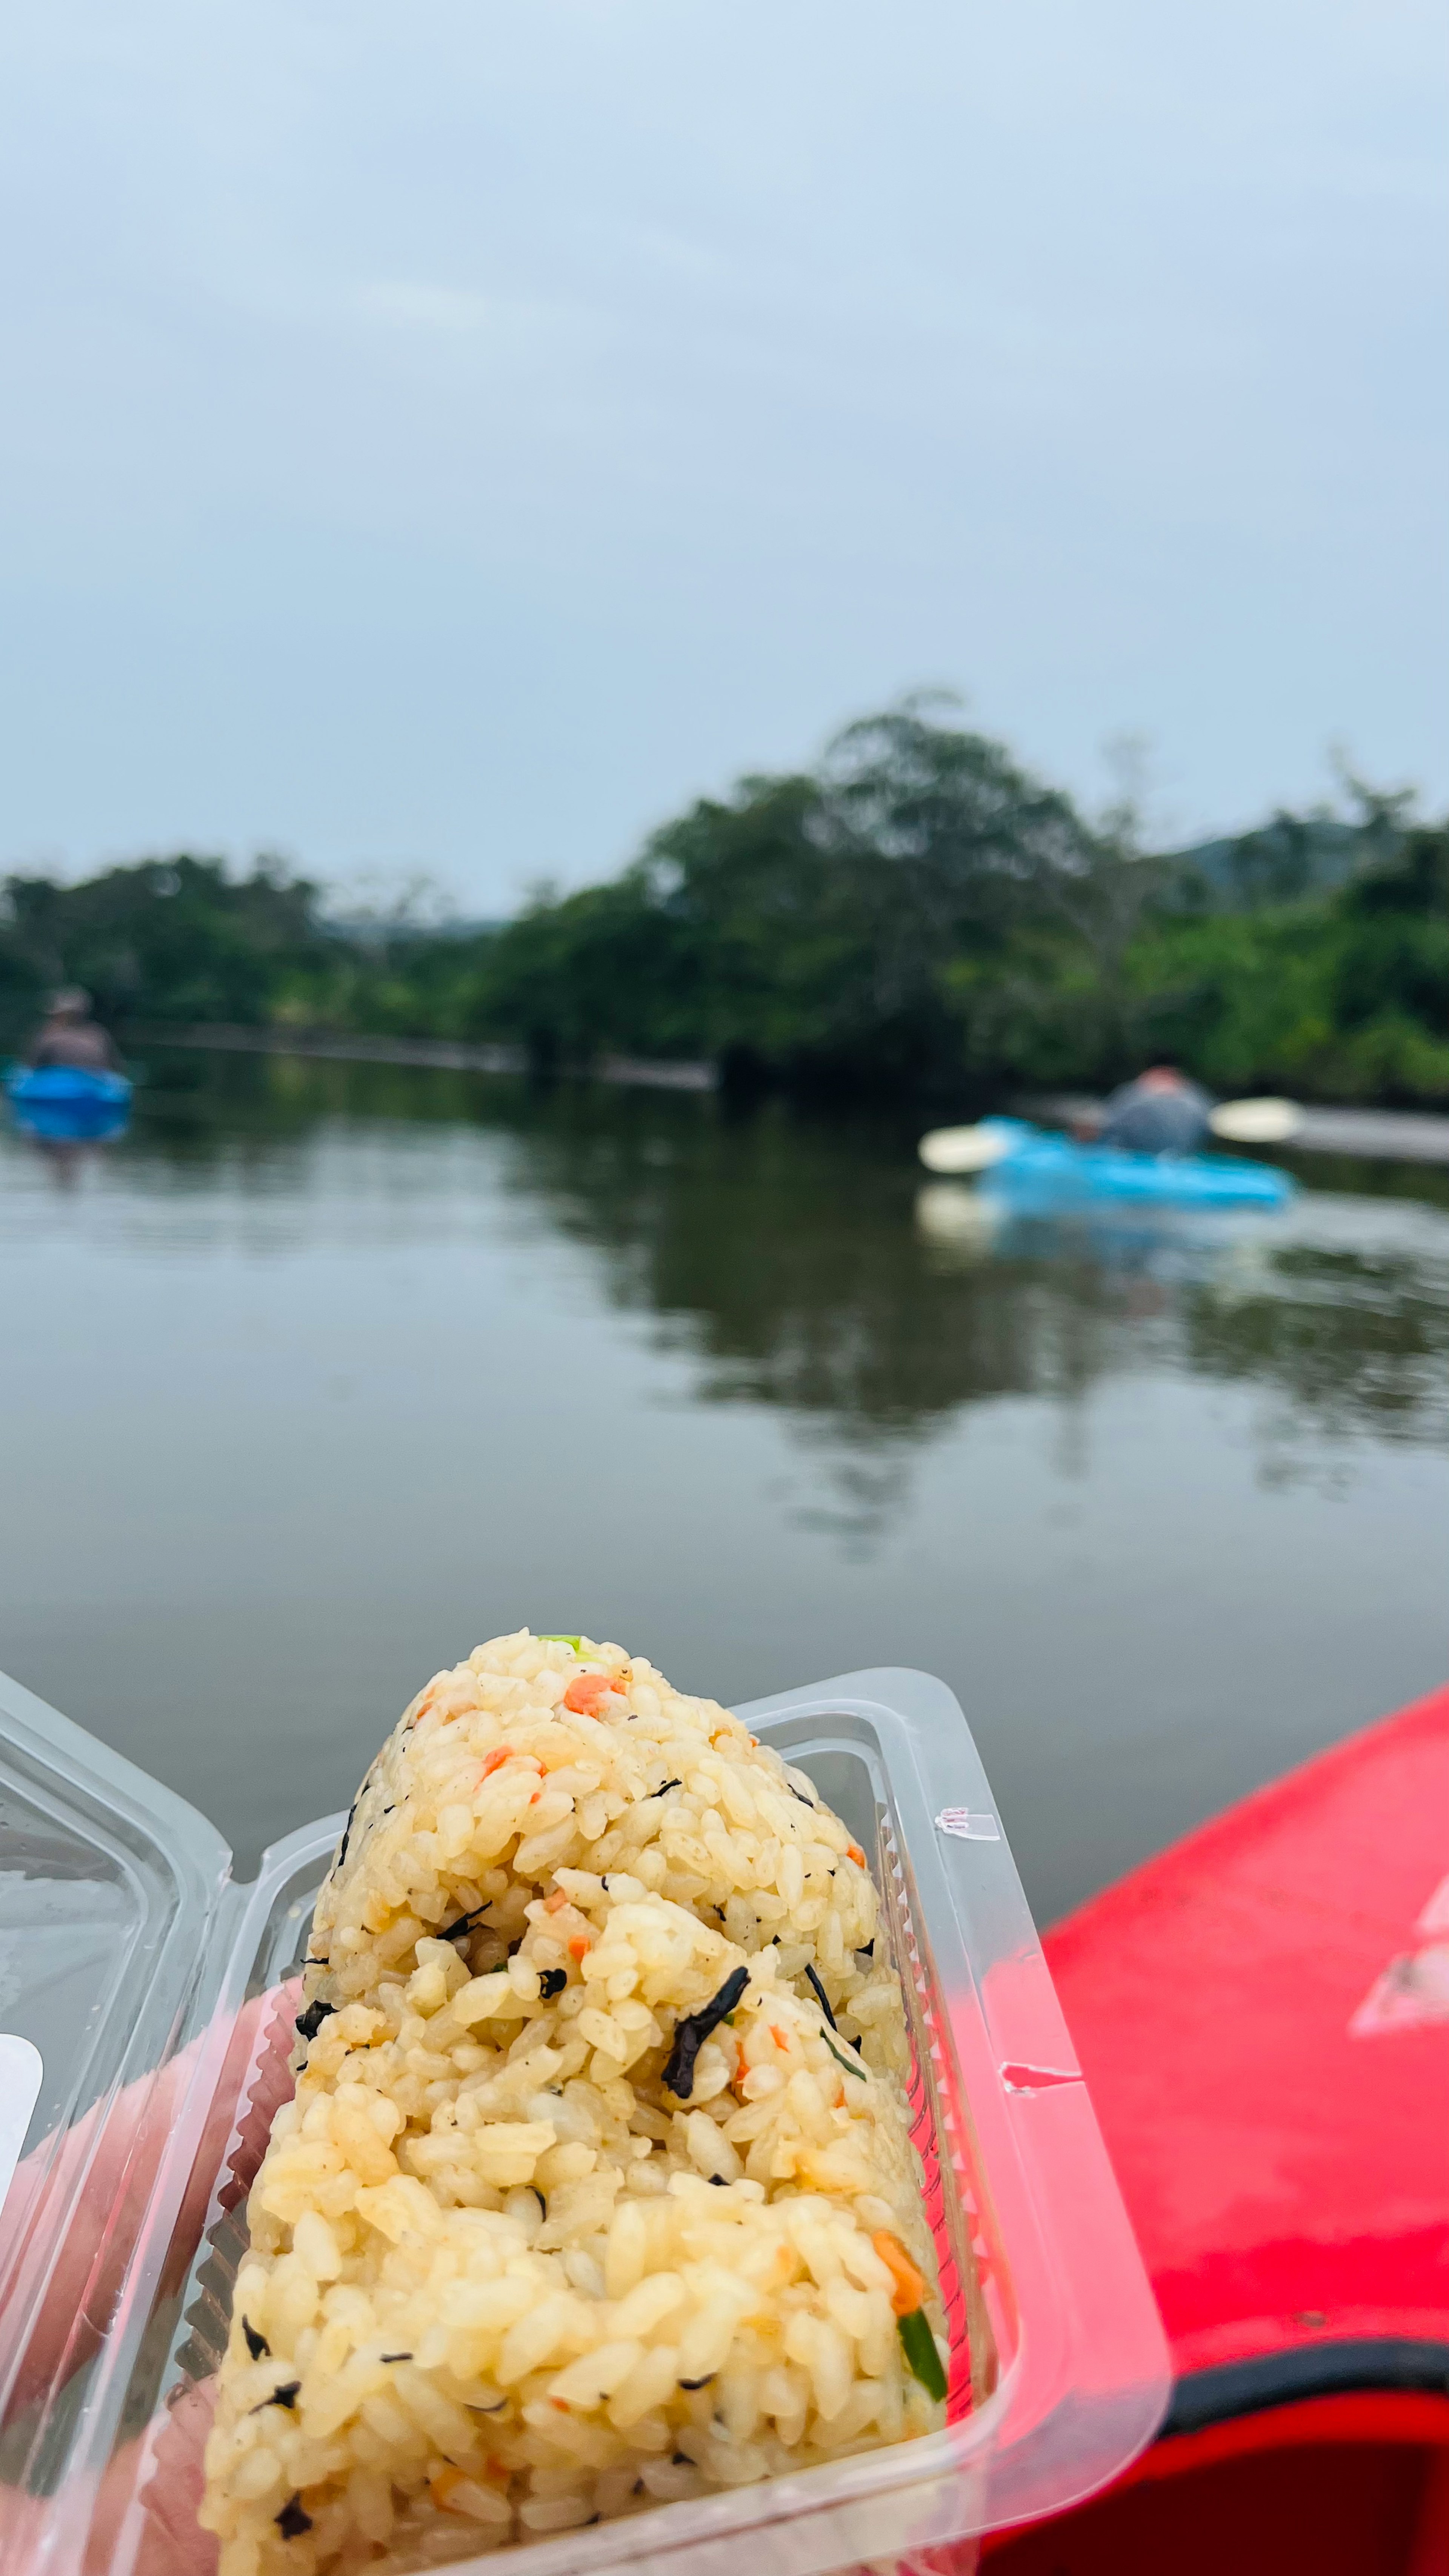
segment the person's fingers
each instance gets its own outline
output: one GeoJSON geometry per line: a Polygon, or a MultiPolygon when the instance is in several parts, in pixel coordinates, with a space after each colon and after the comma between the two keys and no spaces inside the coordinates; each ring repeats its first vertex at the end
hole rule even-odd
{"type": "Polygon", "coordinates": [[[38,2565],[49,2514],[49,2500],[23,2493],[11,2487],[0,2486],[0,2562],[8,2576],[25,2576],[38,2565]]]}
{"type": "MultiPolygon", "coordinates": [[[[0,2335],[25,2312],[35,2287],[49,2273],[40,2310],[28,2334],[14,2394],[16,2404],[32,2403],[86,2362],[108,2331],[135,2239],[199,2056],[216,2034],[200,2033],[168,2066],[87,2113],[61,2136],[43,2140],[16,2171],[6,2203],[7,2234],[22,2247],[0,2310],[0,2335]],[[57,2225],[65,2227],[58,2254],[50,2240],[57,2225]]],[[[246,2002],[232,2027],[173,2230],[160,2295],[175,2289],[192,2261],[237,2114],[249,2060],[262,2040],[261,2063],[240,2119],[240,2137],[222,2181],[221,2202],[230,2209],[244,2198],[263,2155],[277,2105],[290,2095],[292,2079],[287,2063],[301,1980],[293,1979],[246,2002]]]]}
{"type": "MultiPolygon", "coordinates": [[[[203,2492],[203,2457],[215,2401],[216,2383],[209,2380],[185,2392],[150,2436],[151,2468],[138,2500],[142,2534],[134,2563],[135,2576],[213,2576],[219,2550],[215,2538],[201,2530],[196,2519],[203,2492]]],[[[134,2499],[138,2476],[145,2476],[145,2442],[127,2444],[113,2459],[103,2479],[86,2552],[83,2576],[109,2576],[123,2524],[134,2499]]]]}
{"type": "MultiPolygon", "coordinates": [[[[215,2029],[201,2034],[157,2076],[144,2078],[35,2149],[15,2174],[5,2214],[25,2246],[0,2317],[20,2315],[31,2282],[53,2261],[43,2306],[29,2336],[17,2394],[31,2402],[80,2366],[106,2334],[134,2241],[186,2091],[215,2029]],[[66,2226],[57,2258],[46,2222],[51,2213],[66,2226]]],[[[289,2058],[302,1985],[295,1978],[245,2003],[229,2035],[174,2227],[160,2294],[175,2288],[194,2256],[220,2172],[222,2206],[232,2209],[246,2196],[265,2150],[275,2112],[293,2090],[289,2058]]],[[[108,2576],[127,2516],[135,2508],[142,2528],[134,2576],[214,2576],[218,2545],[196,2523],[216,2383],[209,2381],[187,2391],[142,2441],[127,2444],[112,2458],[101,2483],[85,2549],[84,2576],[108,2576]]],[[[39,2566],[54,2542],[60,2501],[0,2487],[0,2565],[8,2576],[39,2566]]],[[[85,2510],[72,2489],[67,2509],[85,2510]]]]}

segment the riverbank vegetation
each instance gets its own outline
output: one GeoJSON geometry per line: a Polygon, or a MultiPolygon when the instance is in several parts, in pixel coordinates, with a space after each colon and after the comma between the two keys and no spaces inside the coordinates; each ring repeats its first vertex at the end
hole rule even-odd
{"type": "Polygon", "coordinates": [[[600,1052],[715,1059],[738,1082],[984,1100],[1016,1087],[1096,1089],[1167,1053],[1221,1093],[1273,1089],[1324,1099],[1404,1102],[1449,1100],[1449,825],[1414,823],[1407,798],[1350,787],[1347,817],[1277,815],[1259,830],[1176,857],[1144,853],[1127,807],[1093,821],[994,742],[909,705],[848,729],[810,772],[745,778],[729,798],[701,801],[657,832],[617,878],[564,896],[542,889],[514,920],[470,931],[398,917],[362,925],[330,921],[316,886],[266,861],[237,878],[216,861],[186,855],[111,869],[79,885],[11,876],[0,921],[0,1003],[10,1024],[58,981],[81,981],[113,1024],[277,1023],[355,1032],[519,1041],[542,1069],[583,1063],[600,1052]]]}

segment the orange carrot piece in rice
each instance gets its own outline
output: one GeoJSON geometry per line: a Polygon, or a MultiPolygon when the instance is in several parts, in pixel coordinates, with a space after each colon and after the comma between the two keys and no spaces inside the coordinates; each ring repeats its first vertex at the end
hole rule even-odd
{"type": "Polygon", "coordinates": [[[925,2282],[898,2239],[889,2231],[880,2229],[871,2239],[874,2249],[892,2275],[894,2285],[892,2300],[893,2312],[899,2317],[911,2314],[922,2306],[925,2294],[925,2282]]]}
{"type": "Polygon", "coordinates": [[[597,1700],[615,1688],[618,1678],[613,1672],[578,1674],[563,1693],[563,1706],[575,1713],[584,1714],[591,1713],[597,1700]]]}

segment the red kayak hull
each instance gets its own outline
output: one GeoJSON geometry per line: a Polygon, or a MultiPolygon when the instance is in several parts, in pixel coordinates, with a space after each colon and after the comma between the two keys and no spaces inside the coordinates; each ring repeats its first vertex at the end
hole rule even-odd
{"type": "Polygon", "coordinates": [[[1390,1718],[1254,1796],[1093,1900],[1047,1939],[1053,1975],[1169,2332],[1177,2384],[1164,2438],[1109,2494],[1045,2525],[995,2538],[983,2553],[995,2576],[1136,2576],[1136,2571],[1313,2569],[1316,2576],[1449,2576],[1449,1689],[1390,1718]]]}
{"type": "Polygon", "coordinates": [[[983,2545],[982,2576],[1226,2576],[1444,2576],[1449,2567],[1449,2400],[1371,2395],[1320,2399],[1159,2443],[1104,2496],[1051,2521],[999,2536],[983,2545]]]}

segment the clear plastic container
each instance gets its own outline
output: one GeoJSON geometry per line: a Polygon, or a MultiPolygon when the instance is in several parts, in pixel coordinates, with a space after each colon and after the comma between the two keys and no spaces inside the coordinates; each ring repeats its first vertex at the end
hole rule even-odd
{"type": "MultiPolygon", "coordinates": [[[[186,2547],[205,2384],[222,2353],[242,2235],[241,2204],[287,2078],[294,1998],[288,1992],[342,1818],[306,1826],[269,1852],[253,1885],[234,1885],[226,1845],[198,1814],[13,1684],[0,1681],[0,2028],[31,2046],[0,2053],[0,2189],[5,2188],[5,2086],[17,2132],[38,2050],[43,2070],[20,2161],[0,2207],[0,2564],[38,2576],[71,2576],[86,2560],[114,2576],[209,2567],[208,2542],[186,2547]]],[[[752,1728],[812,1776],[872,1858],[912,2030],[912,2103],[953,2348],[947,2427],[935,2435],[774,2480],[453,2564],[537,2576],[581,2576],[626,2564],[644,2576],[737,2576],[744,2550],[753,2576],[820,2576],[867,2562],[913,2571],[970,2565],[973,2534],[1062,2508],[1111,2480],[1153,2436],[1170,2378],[1162,2328],[980,1761],[958,1703],[925,1674],[890,1670],[852,1674],[743,1709],[752,1728]]]]}

